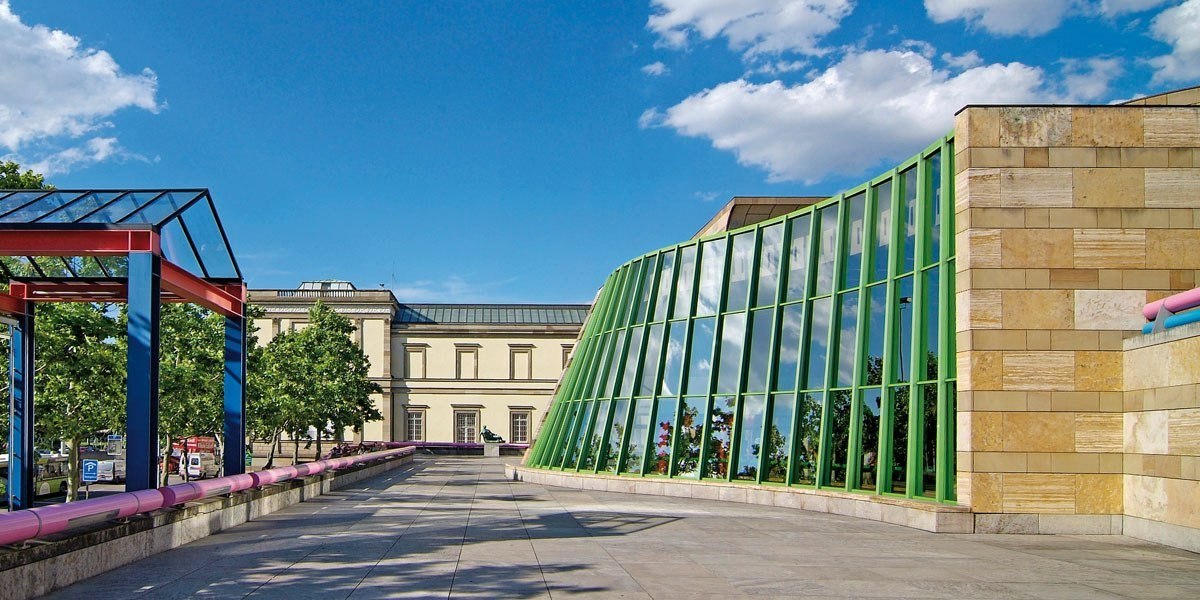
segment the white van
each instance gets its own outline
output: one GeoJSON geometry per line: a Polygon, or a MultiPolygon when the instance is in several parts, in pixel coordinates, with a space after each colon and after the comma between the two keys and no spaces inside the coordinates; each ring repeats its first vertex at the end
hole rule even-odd
{"type": "Polygon", "coordinates": [[[115,459],[111,460],[99,460],[98,467],[97,482],[111,482],[115,483],[124,481],[126,477],[126,461],[123,459],[115,459]]]}
{"type": "Polygon", "coordinates": [[[210,453],[191,453],[186,455],[186,464],[181,462],[180,469],[180,475],[184,476],[188,479],[202,479],[210,477],[215,477],[219,474],[220,468],[216,461],[215,455],[210,453]]]}

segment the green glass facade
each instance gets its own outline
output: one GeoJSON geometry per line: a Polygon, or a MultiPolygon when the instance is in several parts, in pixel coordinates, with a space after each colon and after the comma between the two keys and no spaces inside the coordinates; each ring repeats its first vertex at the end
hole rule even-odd
{"type": "Polygon", "coordinates": [[[530,466],[568,471],[801,486],[954,502],[955,354],[954,350],[953,139],[948,137],[875,179],[825,201],[762,223],[669,247],[632,260],[608,276],[527,462],[530,466]]]}

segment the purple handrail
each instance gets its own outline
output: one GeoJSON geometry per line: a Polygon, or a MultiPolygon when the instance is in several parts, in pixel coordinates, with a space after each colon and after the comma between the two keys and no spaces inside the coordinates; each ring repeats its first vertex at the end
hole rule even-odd
{"type": "Polygon", "coordinates": [[[143,513],[196,500],[225,494],[346,467],[365,462],[411,455],[416,451],[411,447],[401,447],[371,453],[328,459],[256,472],[172,485],[156,489],[121,493],[93,499],[40,507],[0,514],[0,544],[9,544],[45,536],[72,528],[143,513]]]}

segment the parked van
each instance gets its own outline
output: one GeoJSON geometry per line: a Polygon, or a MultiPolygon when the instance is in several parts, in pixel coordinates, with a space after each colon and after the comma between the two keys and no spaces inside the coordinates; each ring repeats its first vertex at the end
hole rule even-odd
{"type": "Polygon", "coordinates": [[[213,453],[191,453],[186,456],[186,463],[181,463],[180,470],[180,474],[189,479],[202,479],[210,477],[216,477],[219,473],[220,468],[213,453]]]}
{"type": "Polygon", "coordinates": [[[123,459],[112,459],[108,460],[99,460],[98,467],[97,482],[112,482],[114,483],[123,482],[126,478],[126,461],[123,459]]]}

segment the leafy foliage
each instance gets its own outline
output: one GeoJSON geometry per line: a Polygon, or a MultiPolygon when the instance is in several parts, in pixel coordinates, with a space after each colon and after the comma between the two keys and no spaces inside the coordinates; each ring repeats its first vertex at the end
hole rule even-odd
{"type": "Polygon", "coordinates": [[[50,189],[54,187],[44,182],[44,176],[29,170],[22,172],[19,164],[11,161],[1,161],[0,166],[0,189],[50,189]]]}

